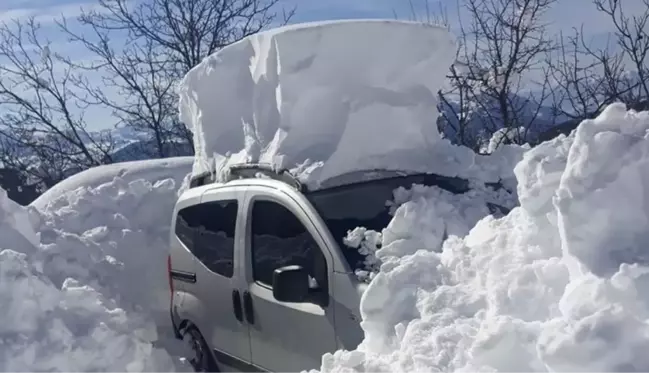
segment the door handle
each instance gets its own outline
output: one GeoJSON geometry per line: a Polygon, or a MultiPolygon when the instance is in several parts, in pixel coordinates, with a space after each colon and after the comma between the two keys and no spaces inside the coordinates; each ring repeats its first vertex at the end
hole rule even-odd
{"type": "Polygon", "coordinates": [[[239,322],[243,322],[243,312],[241,303],[240,294],[238,290],[233,290],[232,295],[233,306],[234,312],[236,318],[239,322]]]}
{"type": "Polygon", "coordinates": [[[246,318],[248,323],[252,325],[254,324],[254,314],[252,302],[252,298],[249,292],[248,291],[244,291],[243,296],[243,304],[246,318]]]}

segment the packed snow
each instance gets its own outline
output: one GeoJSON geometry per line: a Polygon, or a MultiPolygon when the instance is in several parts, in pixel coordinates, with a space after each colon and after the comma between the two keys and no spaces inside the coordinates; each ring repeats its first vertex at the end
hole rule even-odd
{"type": "Polygon", "coordinates": [[[390,227],[382,232],[377,232],[361,227],[351,230],[343,240],[346,249],[356,250],[365,257],[365,268],[356,272],[359,279],[367,283],[373,280],[383,263],[382,259],[390,259],[394,246],[386,247],[389,242],[400,241],[405,244],[395,246],[398,250],[397,255],[413,254],[422,247],[438,250],[449,236],[465,237],[474,225],[483,218],[491,214],[501,216],[517,204],[514,196],[505,189],[480,188],[476,187],[463,194],[455,194],[435,186],[414,185],[408,189],[401,187],[393,191],[393,199],[387,202],[387,208],[393,217],[390,227]],[[416,236],[411,235],[413,231],[422,233],[416,236]]]}
{"type": "Polygon", "coordinates": [[[181,159],[170,162],[154,161],[99,168],[79,174],[66,184],[70,189],[58,188],[41,196],[37,206],[22,207],[7,199],[4,191],[0,190],[0,312],[3,316],[0,332],[0,371],[170,371],[178,366],[161,344],[165,333],[171,333],[168,310],[169,292],[166,274],[167,239],[172,212],[176,197],[177,184],[191,169],[191,161],[181,159]],[[141,177],[129,181],[135,174],[141,177]]]}

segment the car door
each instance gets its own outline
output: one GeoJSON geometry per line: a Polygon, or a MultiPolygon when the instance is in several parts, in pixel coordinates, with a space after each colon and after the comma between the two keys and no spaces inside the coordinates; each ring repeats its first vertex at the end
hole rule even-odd
{"type": "Polygon", "coordinates": [[[333,293],[330,284],[329,268],[333,268],[331,254],[327,251],[322,239],[299,205],[282,192],[271,188],[261,188],[247,191],[246,206],[248,214],[246,234],[246,275],[248,290],[244,297],[244,308],[251,314],[250,327],[252,361],[254,365],[266,370],[292,372],[320,368],[322,354],[337,350],[334,320],[334,307],[330,304],[333,293]],[[313,294],[304,303],[286,303],[277,301],[273,296],[272,275],[275,269],[296,263],[304,267],[310,275],[313,294]]]}
{"type": "Polygon", "coordinates": [[[242,314],[240,290],[244,273],[241,267],[242,259],[242,246],[240,238],[244,235],[244,221],[238,218],[243,211],[242,203],[245,192],[233,190],[217,190],[213,193],[207,192],[202,197],[198,213],[198,223],[194,228],[194,236],[196,264],[195,269],[196,275],[195,294],[204,306],[199,327],[219,361],[236,369],[245,369],[251,362],[249,328],[243,319],[242,314]]]}

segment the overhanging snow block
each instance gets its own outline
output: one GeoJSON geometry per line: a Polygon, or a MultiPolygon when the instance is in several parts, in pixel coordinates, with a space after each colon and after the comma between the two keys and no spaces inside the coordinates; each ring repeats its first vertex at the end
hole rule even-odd
{"type": "Polygon", "coordinates": [[[436,127],[436,93],[441,86],[455,54],[455,40],[444,28],[419,23],[391,20],[354,20],[303,24],[283,27],[250,36],[211,55],[187,74],[180,85],[180,118],[193,132],[196,151],[193,174],[218,171],[226,165],[244,163],[267,163],[279,168],[293,169],[308,184],[317,185],[324,180],[358,170],[383,169],[421,172],[431,170],[431,162],[435,162],[433,148],[441,139],[436,127]]]}

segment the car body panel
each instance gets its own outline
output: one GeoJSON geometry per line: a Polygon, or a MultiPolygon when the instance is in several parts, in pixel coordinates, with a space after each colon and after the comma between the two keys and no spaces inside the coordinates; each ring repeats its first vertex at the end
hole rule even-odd
{"type": "MultiPolygon", "coordinates": [[[[272,289],[254,281],[252,273],[251,243],[247,241],[245,253],[246,278],[251,296],[256,321],[250,328],[252,359],[254,364],[270,371],[299,371],[319,367],[323,353],[334,351],[337,347],[334,311],[331,302],[324,306],[312,303],[291,303],[279,302],[274,298],[272,289]]],[[[307,211],[285,191],[268,185],[249,186],[246,193],[247,223],[247,237],[250,238],[251,230],[251,213],[254,202],[260,200],[270,201],[280,204],[292,212],[309,232],[316,242],[324,256],[328,269],[335,267],[334,256],[322,238],[319,230],[313,225],[307,211]]],[[[335,299],[334,288],[331,283],[331,270],[327,276],[328,299],[335,299]]]]}

